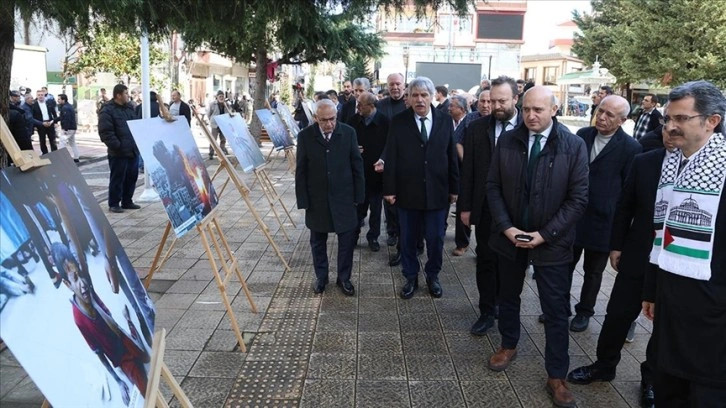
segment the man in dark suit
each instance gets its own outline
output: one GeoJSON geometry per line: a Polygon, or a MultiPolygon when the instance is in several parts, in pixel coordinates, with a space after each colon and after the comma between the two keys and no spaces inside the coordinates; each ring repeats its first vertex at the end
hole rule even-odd
{"type": "MultiPolygon", "coordinates": [[[[656,191],[664,156],[668,154],[665,148],[661,148],[635,156],[616,206],[610,241],[610,264],[617,272],[607,307],[607,311],[597,343],[597,361],[593,364],[577,368],[568,374],[568,381],[577,384],[588,384],[594,381],[610,381],[615,378],[617,366],[621,358],[621,351],[630,326],[640,313],[642,295],[645,278],[645,272],[649,267],[649,257],[653,242],[653,216],[656,191]]],[[[655,341],[651,336],[646,351],[646,360],[641,363],[641,407],[652,407],[654,403],[653,383],[654,385],[655,341]]],[[[664,132],[662,141],[670,152],[674,147],[670,141],[668,135],[664,132]]]]}
{"type": "Polygon", "coordinates": [[[342,123],[349,124],[351,120],[357,111],[357,99],[361,94],[370,90],[370,81],[364,77],[356,78],[353,82],[353,92],[348,100],[337,113],[337,120],[342,123]]]}
{"type": "MultiPolygon", "coordinates": [[[[398,73],[392,73],[387,78],[387,84],[389,96],[379,101],[376,106],[377,110],[383,115],[387,117],[389,121],[397,114],[403,112],[406,108],[404,93],[404,79],[402,74],[398,73]]],[[[387,242],[387,246],[396,246],[399,234],[398,216],[394,206],[384,200],[384,209],[386,222],[387,242]]],[[[400,253],[393,257],[399,262],[394,262],[395,266],[400,264],[400,253]]],[[[377,164],[382,164],[382,161],[378,161],[377,164]]]]}
{"type": "Polygon", "coordinates": [[[40,146],[42,154],[48,153],[48,148],[46,145],[46,138],[52,152],[57,149],[55,125],[59,120],[55,109],[56,104],[45,99],[45,92],[39,89],[36,93],[36,101],[32,106],[33,118],[33,122],[38,133],[39,137],[40,146]]]}
{"type": "Polygon", "coordinates": [[[654,94],[647,94],[643,97],[641,106],[642,110],[635,124],[633,137],[637,140],[639,140],[649,132],[653,131],[660,126],[660,121],[662,118],[662,114],[656,109],[658,102],[657,96],[654,94]]]}
{"type": "Polygon", "coordinates": [[[322,293],[328,281],[327,237],[331,231],[338,235],[338,277],[336,282],[346,296],[352,296],[356,292],[350,280],[358,222],[356,206],[364,201],[365,185],[363,170],[363,163],[354,129],[347,125],[336,122],[336,106],[331,100],[325,99],[316,103],[316,115],[317,123],[302,130],[298,136],[295,186],[298,209],[306,209],[305,216],[306,225],[310,230],[310,241],[316,277],[313,289],[315,293],[322,293]]]}
{"type": "Polygon", "coordinates": [[[436,92],[435,99],[438,104],[436,107],[437,110],[448,115],[449,113],[449,106],[450,102],[448,98],[448,87],[439,85],[441,86],[436,86],[436,92]]]}
{"type": "Polygon", "coordinates": [[[464,140],[464,157],[462,169],[462,179],[460,197],[457,207],[461,209],[461,220],[466,225],[475,225],[475,233],[477,244],[476,252],[477,256],[476,273],[477,287],[480,297],[479,301],[480,317],[469,330],[472,334],[482,336],[493,326],[496,313],[496,299],[498,292],[498,283],[496,263],[496,254],[489,248],[488,241],[491,232],[491,216],[486,198],[486,185],[492,154],[499,137],[504,131],[513,129],[521,124],[522,118],[516,108],[517,98],[517,85],[514,79],[504,76],[492,80],[492,89],[481,93],[489,92],[492,103],[492,114],[473,121],[466,128],[464,140]]]}
{"type": "Polygon", "coordinates": [[[397,206],[399,215],[402,271],[406,280],[399,295],[405,299],[411,298],[418,286],[419,263],[416,254],[416,243],[423,225],[428,258],[425,268],[426,279],[430,295],[441,298],[442,290],[438,277],[442,264],[443,239],[445,235],[445,223],[450,204],[457,200],[459,179],[458,161],[453,132],[453,125],[450,117],[432,108],[431,100],[435,90],[432,81],[425,77],[419,77],[411,81],[408,90],[412,108],[395,116],[391,122],[386,148],[386,162],[384,172],[384,199],[397,206]]]}
{"type": "MultiPolygon", "coordinates": [[[[370,250],[376,252],[380,250],[379,242],[382,204],[382,192],[383,178],[381,173],[375,171],[374,165],[380,158],[386,143],[389,127],[389,119],[380,113],[376,108],[375,103],[377,99],[373,93],[365,92],[358,97],[358,112],[351,121],[351,126],[355,129],[362,155],[365,180],[365,200],[358,208],[359,226],[364,221],[370,207],[369,230],[366,236],[370,250]]],[[[357,232],[360,233],[360,227],[357,232]]]]}
{"type": "Polygon", "coordinates": [[[664,147],[663,140],[663,136],[662,132],[663,126],[661,125],[654,130],[649,132],[644,136],[637,141],[641,144],[643,154],[644,153],[653,150],[659,149],[664,147]]]}
{"type": "Polygon", "coordinates": [[[584,331],[588,327],[590,318],[594,315],[594,308],[602,280],[602,274],[607,264],[609,253],[610,234],[617,200],[635,155],[642,151],[640,144],[624,132],[621,127],[625,121],[630,110],[628,102],[622,96],[612,95],[602,99],[596,114],[596,127],[581,128],[577,133],[585,142],[589,157],[589,197],[587,209],[577,225],[575,244],[573,250],[573,260],[570,266],[570,282],[580,258],[584,251],[584,260],[583,264],[584,278],[579,302],[575,307],[576,315],[570,326],[570,330],[576,332],[584,331]]]}
{"type": "Polygon", "coordinates": [[[707,81],[693,81],[678,86],[669,93],[668,115],[664,117],[664,128],[677,149],[664,160],[658,185],[654,214],[655,239],[650,259],[654,266],[647,271],[643,299],[643,314],[653,320],[653,332],[657,345],[656,400],[655,405],[659,407],[723,407],[726,400],[726,344],[723,337],[726,332],[726,194],[726,145],[724,119],[726,112],[726,99],[719,88],[707,81]]]}
{"type": "Polygon", "coordinates": [[[558,108],[552,91],[543,86],[536,86],[525,92],[522,110],[523,125],[501,135],[494,152],[488,176],[486,193],[492,216],[492,235],[489,241],[491,248],[499,255],[498,265],[500,273],[499,321],[498,325],[502,340],[500,349],[489,359],[489,368],[495,371],[504,371],[516,356],[520,330],[520,298],[527,266],[532,263],[537,276],[536,280],[541,306],[545,314],[545,366],[548,376],[546,388],[557,406],[575,406],[575,400],[565,381],[569,363],[568,349],[567,310],[570,286],[568,272],[575,235],[575,225],[587,206],[588,160],[584,141],[571,133],[554,118],[558,108]]]}

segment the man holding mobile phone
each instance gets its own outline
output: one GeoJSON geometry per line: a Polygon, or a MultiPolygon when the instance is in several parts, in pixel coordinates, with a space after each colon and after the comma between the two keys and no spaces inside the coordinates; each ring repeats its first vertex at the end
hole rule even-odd
{"type": "Polygon", "coordinates": [[[571,407],[577,404],[565,381],[569,367],[568,344],[569,265],[573,257],[572,251],[575,235],[575,224],[585,211],[588,199],[588,158],[584,141],[556,121],[557,103],[552,91],[542,86],[535,86],[525,93],[522,107],[523,125],[501,134],[495,149],[488,176],[486,192],[492,217],[490,247],[497,253],[500,282],[499,307],[499,330],[502,338],[500,349],[489,359],[489,368],[495,371],[504,371],[517,356],[517,345],[520,335],[520,298],[527,266],[533,264],[537,277],[537,285],[542,309],[545,315],[545,366],[548,376],[546,388],[557,407],[571,407]]]}

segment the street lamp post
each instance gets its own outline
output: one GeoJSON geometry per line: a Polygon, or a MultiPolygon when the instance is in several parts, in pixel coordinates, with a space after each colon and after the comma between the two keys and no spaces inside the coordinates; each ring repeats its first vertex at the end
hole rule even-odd
{"type": "Polygon", "coordinates": [[[404,45],[403,50],[403,60],[405,68],[404,83],[405,84],[407,83],[408,69],[409,65],[409,47],[404,45]]]}

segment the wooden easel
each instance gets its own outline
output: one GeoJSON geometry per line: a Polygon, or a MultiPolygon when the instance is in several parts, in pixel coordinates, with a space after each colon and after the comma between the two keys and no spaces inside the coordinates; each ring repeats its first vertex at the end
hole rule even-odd
{"type": "Polygon", "coordinates": [[[270,208],[275,216],[285,237],[289,241],[290,239],[282,222],[275,206],[275,203],[279,203],[283,209],[287,216],[287,218],[292,224],[294,228],[298,228],[291,216],[290,212],[283,202],[281,197],[275,188],[267,170],[264,165],[254,169],[254,172],[256,179],[260,184],[262,190],[270,206],[270,208]]]}
{"type": "MultiPolygon", "coordinates": [[[[257,308],[240,270],[238,261],[230,247],[223,231],[220,226],[216,215],[218,210],[214,208],[196,227],[206,253],[216,282],[229,317],[239,345],[242,352],[246,352],[246,348],[227,293],[227,285],[235,275],[238,279],[250,305],[252,312],[257,313],[257,308]],[[220,276],[218,261],[224,273],[224,277],[220,276]]],[[[147,290],[155,272],[162,268],[169,258],[177,239],[172,240],[163,257],[161,255],[165,248],[172,229],[171,222],[168,222],[148,274],[144,280],[144,285],[147,290]]]]}
{"type": "MultiPolygon", "coordinates": [[[[169,406],[161,392],[160,387],[162,379],[166,383],[179,403],[184,408],[193,408],[192,404],[171,372],[164,360],[166,334],[166,330],[163,328],[155,333],[152,348],[151,362],[145,398],[144,408],[153,408],[157,407],[164,408],[168,408],[169,406]]],[[[52,408],[47,399],[42,402],[41,408],[52,408]]]]}
{"type": "MultiPolygon", "coordinates": [[[[174,378],[164,360],[166,330],[162,329],[155,334],[152,347],[151,366],[145,402],[145,408],[161,407],[168,408],[168,404],[161,394],[159,388],[162,377],[170,388],[182,407],[187,408],[193,408],[192,404],[178,383],[174,378]]],[[[21,151],[4,120],[0,120],[0,139],[3,145],[17,167],[24,171],[50,164],[50,159],[43,159],[34,151],[21,151]]],[[[44,408],[51,408],[50,403],[45,399],[40,407],[44,408]]],[[[235,318],[231,324],[239,330],[235,318]]],[[[243,281],[243,285],[250,300],[249,294],[243,281]]],[[[240,343],[243,350],[245,350],[244,343],[240,343]]],[[[253,311],[257,310],[253,302],[253,311]]]]}
{"type": "MultiPolygon", "coordinates": [[[[267,238],[268,242],[274,250],[288,272],[291,269],[273,238],[269,229],[258,213],[249,197],[250,190],[240,176],[236,169],[237,161],[235,157],[234,162],[221,151],[221,149],[207,127],[203,125],[199,117],[195,114],[200,126],[207,137],[212,147],[219,158],[220,164],[211,178],[213,181],[223,170],[227,172],[228,178],[219,190],[223,192],[230,180],[233,182],[237,189],[257,223],[259,228],[267,238]]],[[[283,224],[274,208],[274,200],[270,202],[270,198],[266,193],[265,195],[275,214],[281,228],[288,241],[289,238],[283,224]]],[[[287,209],[279,198],[275,192],[275,195],[287,214],[289,219],[293,224],[296,227],[287,209]]]]}

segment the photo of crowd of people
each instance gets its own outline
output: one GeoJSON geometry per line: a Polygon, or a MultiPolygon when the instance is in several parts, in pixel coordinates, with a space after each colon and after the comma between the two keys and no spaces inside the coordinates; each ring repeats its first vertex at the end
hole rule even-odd
{"type": "Polygon", "coordinates": [[[26,172],[8,167],[0,173],[0,336],[52,406],[143,406],[146,389],[154,328],[155,310],[129,259],[104,214],[67,151],[60,150],[46,155],[52,163],[26,172]]]}

